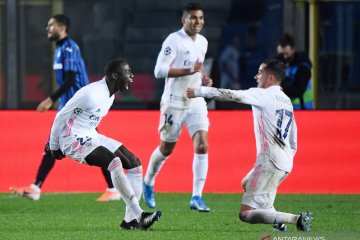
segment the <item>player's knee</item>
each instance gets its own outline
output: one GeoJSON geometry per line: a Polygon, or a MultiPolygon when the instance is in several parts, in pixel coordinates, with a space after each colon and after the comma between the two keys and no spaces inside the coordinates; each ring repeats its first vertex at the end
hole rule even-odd
{"type": "Polygon", "coordinates": [[[240,211],[239,215],[239,219],[244,222],[248,222],[248,218],[247,217],[249,213],[249,211],[240,211]]]}
{"type": "Polygon", "coordinates": [[[117,157],[113,159],[109,164],[107,168],[108,171],[111,172],[117,169],[118,169],[122,170],[123,166],[122,167],[122,163],[119,157],[117,157]]]}
{"type": "Polygon", "coordinates": [[[140,160],[138,160],[140,159],[136,157],[134,158],[133,158],[129,165],[129,167],[127,168],[123,167],[126,169],[129,169],[138,167],[142,165],[140,160]]]}
{"type": "Polygon", "coordinates": [[[160,147],[160,152],[166,157],[170,155],[173,151],[173,148],[167,147],[162,147],[161,149],[160,147]]]}
{"type": "Polygon", "coordinates": [[[206,143],[202,143],[198,145],[197,145],[195,149],[195,152],[199,154],[206,154],[208,150],[208,144],[206,143]]]}

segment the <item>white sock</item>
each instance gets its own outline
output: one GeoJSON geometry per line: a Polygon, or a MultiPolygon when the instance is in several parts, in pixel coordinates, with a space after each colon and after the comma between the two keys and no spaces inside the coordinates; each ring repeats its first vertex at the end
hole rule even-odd
{"type": "Polygon", "coordinates": [[[249,223],[255,224],[258,223],[268,224],[287,223],[296,224],[298,217],[298,215],[290,214],[291,213],[279,212],[273,210],[275,209],[257,209],[253,210],[250,210],[240,213],[240,217],[242,221],[249,223]]]}
{"type": "MultiPolygon", "coordinates": [[[[139,166],[134,168],[126,170],[126,176],[129,182],[133,189],[138,200],[140,201],[142,193],[143,188],[142,185],[142,177],[143,171],[142,166],[139,166]]],[[[126,207],[124,220],[127,222],[129,222],[137,218],[137,216],[133,214],[132,210],[127,206],[126,207]]]]}
{"type": "MultiPolygon", "coordinates": [[[[282,214],[282,216],[284,219],[284,223],[296,224],[297,222],[297,218],[298,220],[299,215],[296,215],[289,213],[282,212],[278,212],[278,213],[282,214]]],[[[277,212],[276,210],[273,205],[273,207],[269,209],[276,212],[277,212]]]]}
{"type": "Polygon", "coordinates": [[[146,174],[144,178],[144,181],[147,185],[154,186],[155,182],[155,178],[156,176],[160,171],[167,157],[164,156],[159,149],[159,147],[157,147],[152,154],[150,159],[146,174]]]}
{"type": "Polygon", "coordinates": [[[202,196],[203,187],[204,187],[208,169],[208,154],[196,154],[195,152],[193,162],[193,191],[192,196],[202,196]]]}
{"type": "Polygon", "coordinates": [[[128,180],[123,171],[122,164],[120,160],[121,159],[117,157],[112,160],[108,167],[109,172],[110,172],[113,184],[116,187],[126,204],[126,206],[130,208],[135,216],[138,218],[140,217],[143,211],[140,206],[139,203],[138,199],[135,194],[135,193],[128,180]]]}
{"type": "Polygon", "coordinates": [[[33,184],[32,185],[31,183],[30,188],[39,193],[41,192],[41,190],[37,185],[33,184]]]}
{"type": "Polygon", "coordinates": [[[114,187],[112,188],[108,188],[105,190],[113,193],[118,192],[118,190],[114,187]]]}

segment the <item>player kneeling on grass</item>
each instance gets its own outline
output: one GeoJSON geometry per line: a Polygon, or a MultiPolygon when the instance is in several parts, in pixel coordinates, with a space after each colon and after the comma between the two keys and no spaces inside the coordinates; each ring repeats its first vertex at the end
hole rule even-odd
{"type": "Polygon", "coordinates": [[[61,159],[67,156],[81,163],[104,168],[109,170],[114,185],[120,193],[126,204],[125,218],[120,225],[120,229],[149,229],[151,225],[161,217],[162,212],[147,213],[142,210],[139,203],[142,192],[142,166],[140,160],[133,154],[121,143],[98,133],[95,129],[107,114],[114,101],[114,94],[118,91],[123,92],[127,90],[134,77],[127,62],[123,60],[110,60],[105,67],[105,77],[98,81],[90,84],[82,88],[73,96],[56,116],[51,130],[50,143],[51,152],[54,158],[61,159]],[[125,176],[123,169],[127,169],[125,176]]]}
{"type": "Polygon", "coordinates": [[[283,63],[274,59],[270,59],[262,62],[255,77],[257,84],[257,88],[251,88],[247,90],[238,90],[220,89],[209,87],[203,87],[196,89],[187,89],[187,98],[200,97],[213,98],[216,100],[227,100],[251,105],[253,113],[255,134],[257,150],[257,158],[254,168],[247,174],[242,183],[245,192],[242,199],[242,203],[239,216],[242,221],[254,224],[258,223],[269,224],[273,224],[274,228],[280,231],[288,231],[285,223],[296,224],[298,230],[309,232],[311,228],[312,213],[308,212],[303,212],[299,215],[276,211],[273,205],[275,199],[277,188],[282,181],[286,178],[292,169],[293,165],[293,160],[297,147],[297,129],[292,105],[290,99],[283,92],[280,86],[281,81],[285,78],[285,67],[283,63]]]}

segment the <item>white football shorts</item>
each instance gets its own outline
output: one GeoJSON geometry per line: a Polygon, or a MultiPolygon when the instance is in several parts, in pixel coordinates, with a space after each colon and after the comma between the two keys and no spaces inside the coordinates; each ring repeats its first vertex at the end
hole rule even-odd
{"type": "Polygon", "coordinates": [[[197,102],[193,102],[189,108],[181,109],[164,104],[161,107],[160,121],[158,130],[160,134],[160,140],[167,142],[177,142],[178,139],[181,133],[183,124],[186,126],[191,138],[197,131],[201,130],[208,131],[209,127],[209,123],[207,106],[205,101],[199,101],[197,102]]]}
{"type": "Polygon", "coordinates": [[[71,135],[66,137],[61,137],[59,142],[61,151],[67,156],[81,163],[86,164],[85,158],[93,151],[98,147],[102,146],[108,149],[112,152],[114,152],[123,144],[115,140],[107,137],[101,134],[95,133],[96,134],[78,135],[80,134],[75,135],[71,135]]]}
{"type": "Polygon", "coordinates": [[[243,195],[242,202],[243,205],[247,205],[253,208],[258,209],[267,209],[272,208],[274,203],[278,187],[283,180],[287,177],[288,173],[275,167],[275,165],[269,160],[256,165],[246,176],[244,181],[246,181],[245,186],[245,191],[243,195]]]}

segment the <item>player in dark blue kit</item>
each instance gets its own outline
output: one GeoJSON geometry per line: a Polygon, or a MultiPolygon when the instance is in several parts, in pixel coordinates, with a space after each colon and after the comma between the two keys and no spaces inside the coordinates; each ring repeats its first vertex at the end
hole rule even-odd
{"type": "MultiPolygon", "coordinates": [[[[58,86],[59,88],[37,106],[37,111],[41,112],[45,112],[59,99],[59,104],[58,111],[60,111],[67,102],[75,93],[78,90],[89,83],[84,62],[81,55],[80,50],[76,42],[68,37],[68,32],[70,25],[70,20],[65,15],[59,14],[50,18],[46,28],[48,40],[57,42],[56,43],[53,66],[58,86]]],[[[27,187],[10,187],[11,191],[16,194],[34,200],[40,200],[41,187],[51,169],[54,165],[56,160],[52,157],[47,144],[46,144],[43,156],[43,158],[38,170],[35,182],[27,187]]],[[[100,201],[119,200],[121,196],[112,184],[110,173],[106,169],[102,169],[103,173],[108,185],[107,191],[99,198],[96,200],[100,201]]]]}
{"type": "Polygon", "coordinates": [[[52,103],[58,99],[60,100],[58,110],[61,110],[67,101],[72,98],[76,91],[89,83],[84,62],[81,55],[80,50],[78,46],[73,40],[66,36],[59,40],[60,36],[56,31],[52,30],[56,24],[56,18],[63,19],[58,22],[64,22],[64,26],[66,26],[66,18],[62,15],[57,15],[50,19],[47,27],[49,40],[56,41],[56,46],[54,54],[54,58],[53,67],[59,88],[48,98],[41,103],[38,107],[37,111],[46,111],[52,104],[52,103]]]}

